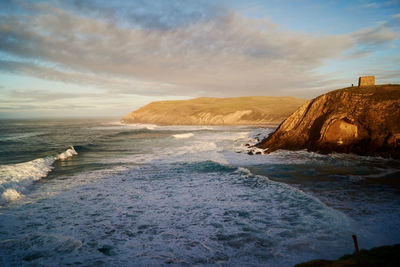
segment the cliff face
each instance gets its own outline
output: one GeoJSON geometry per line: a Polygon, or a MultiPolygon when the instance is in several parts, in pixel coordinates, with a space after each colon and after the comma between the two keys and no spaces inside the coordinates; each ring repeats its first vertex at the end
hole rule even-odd
{"type": "Polygon", "coordinates": [[[280,125],[276,131],[255,146],[265,149],[267,153],[280,149],[293,150],[305,149],[323,153],[337,152],[342,153],[353,153],[363,155],[371,155],[400,158],[400,85],[380,85],[364,87],[351,87],[333,91],[311,100],[303,105],[280,125]]]}
{"type": "Polygon", "coordinates": [[[122,120],[127,123],[149,123],[161,125],[256,125],[279,124],[291,114],[307,100],[289,97],[238,97],[236,98],[198,98],[189,100],[153,102],[125,116],[122,120]]]}

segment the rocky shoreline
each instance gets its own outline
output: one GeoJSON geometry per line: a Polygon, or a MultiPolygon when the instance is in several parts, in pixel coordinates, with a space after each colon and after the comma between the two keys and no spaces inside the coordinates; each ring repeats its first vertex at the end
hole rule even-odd
{"type": "Polygon", "coordinates": [[[304,149],[325,154],[334,152],[343,153],[352,153],[360,155],[400,158],[400,85],[378,85],[362,87],[350,87],[329,92],[311,100],[304,104],[280,125],[275,132],[254,146],[263,149],[266,154],[280,149],[291,150],[299,150],[304,149]]]}
{"type": "Polygon", "coordinates": [[[400,244],[389,246],[385,246],[373,248],[369,250],[361,250],[359,257],[354,253],[350,255],[345,255],[339,259],[335,260],[326,260],[320,259],[314,260],[307,262],[296,264],[295,267],[334,267],[338,266],[345,267],[343,266],[362,267],[367,266],[371,267],[396,266],[400,266],[400,244]]]}

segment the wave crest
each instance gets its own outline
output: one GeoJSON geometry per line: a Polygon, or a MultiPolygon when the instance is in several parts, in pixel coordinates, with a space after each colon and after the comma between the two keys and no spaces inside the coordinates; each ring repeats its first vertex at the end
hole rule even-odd
{"type": "Polygon", "coordinates": [[[70,149],[68,149],[64,152],[58,155],[55,159],[55,160],[59,159],[60,160],[64,160],[69,158],[73,156],[78,154],[75,150],[73,146],[71,146],[70,149]]]}
{"type": "Polygon", "coordinates": [[[185,133],[183,134],[179,134],[171,135],[176,139],[186,139],[191,137],[195,135],[192,133],[185,133]]]}
{"type": "Polygon", "coordinates": [[[70,148],[63,152],[54,156],[40,158],[26,162],[14,164],[4,165],[0,165],[0,193],[1,197],[0,202],[9,202],[17,200],[23,196],[22,192],[31,184],[35,181],[47,176],[49,172],[51,172],[54,167],[51,165],[57,160],[64,160],[78,154],[72,146],[70,148]]]}

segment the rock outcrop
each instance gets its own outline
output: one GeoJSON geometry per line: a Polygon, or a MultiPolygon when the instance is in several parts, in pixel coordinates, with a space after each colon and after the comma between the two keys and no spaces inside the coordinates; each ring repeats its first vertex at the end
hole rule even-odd
{"type": "Polygon", "coordinates": [[[299,107],[307,101],[303,99],[290,97],[247,97],[225,98],[207,98],[203,97],[189,100],[167,101],[153,102],[127,115],[123,118],[123,122],[128,123],[150,123],[160,125],[256,125],[279,124],[291,114],[299,107]]]}
{"type": "Polygon", "coordinates": [[[400,158],[400,85],[376,85],[378,86],[351,87],[333,91],[311,100],[303,105],[280,125],[274,133],[255,146],[264,149],[267,154],[280,149],[291,150],[299,150],[303,149],[323,153],[329,153],[334,152],[400,158]]]}

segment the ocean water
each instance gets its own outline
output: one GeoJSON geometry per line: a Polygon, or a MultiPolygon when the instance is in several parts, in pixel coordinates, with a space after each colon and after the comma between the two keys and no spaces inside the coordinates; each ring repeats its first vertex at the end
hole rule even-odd
{"type": "Polygon", "coordinates": [[[125,125],[113,120],[41,120],[0,121],[0,266],[148,266],[161,265],[292,266],[296,263],[317,258],[333,259],[354,251],[351,234],[356,234],[361,248],[400,243],[400,196],[399,192],[400,162],[388,159],[337,154],[321,155],[304,151],[293,152],[281,151],[268,155],[247,155],[247,146],[273,131],[275,127],[236,127],[125,125]]]}

